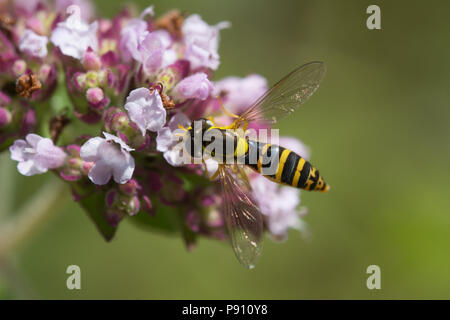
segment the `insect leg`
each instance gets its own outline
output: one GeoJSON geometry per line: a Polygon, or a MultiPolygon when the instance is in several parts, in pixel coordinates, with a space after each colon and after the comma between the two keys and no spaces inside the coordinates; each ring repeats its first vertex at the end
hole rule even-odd
{"type": "Polygon", "coordinates": [[[213,124],[215,127],[216,125],[216,124],[212,116],[211,116],[206,119],[210,120],[213,124]]]}
{"type": "Polygon", "coordinates": [[[220,107],[226,115],[227,115],[234,118],[239,118],[239,116],[237,115],[232,113],[225,108],[222,102],[222,100],[220,96],[217,96],[219,103],[220,107]]]}

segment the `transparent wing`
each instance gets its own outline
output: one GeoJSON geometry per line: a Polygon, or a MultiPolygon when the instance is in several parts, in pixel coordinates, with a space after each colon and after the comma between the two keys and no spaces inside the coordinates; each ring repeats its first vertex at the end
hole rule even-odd
{"type": "Polygon", "coordinates": [[[247,110],[239,118],[241,123],[261,120],[265,120],[272,124],[276,123],[280,119],[292,113],[308,100],[318,88],[326,73],[326,68],[324,62],[310,62],[294,70],[277,83],[260,98],[247,110]]]}
{"type": "Polygon", "coordinates": [[[228,230],[232,246],[236,256],[241,264],[247,268],[254,268],[262,249],[263,227],[263,218],[258,208],[254,203],[249,192],[244,192],[245,184],[242,184],[234,178],[231,169],[225,165],[219,165],[219,174],[222,186],[225,201],[224,212],[224,216],[228,230]]]}
{"type": "Polygon", "coordinates": [[[228,165],[232,171],[236,176],[243,187],[246,191],[250,192],[253,191],[246,173],[245,172],[245,168],[243,164],[231,164],[229,165],[228,165]]]}

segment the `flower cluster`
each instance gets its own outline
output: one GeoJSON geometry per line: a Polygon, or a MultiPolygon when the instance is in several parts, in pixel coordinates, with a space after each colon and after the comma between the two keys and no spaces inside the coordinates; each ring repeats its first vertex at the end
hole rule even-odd
{"type": "MultiPolygon", "coordinates": [[[[209,26],[199,15],[187,15],[176,10],[157,16],[152,6],[137,14],[127,7],[112,19],[96,18],[93,6],[86,0],[26,1],[16,0],[0,6],[0,151],[8,149],[21,174],[28,176],[51,171],[70,185],[75,200],[86,210],[106,239],[111,239],[120,221],[127,216],[146,227],[181,233],[190,249],[199,235],[220,239],[227,237],[222,211],[224,207],[219,183],[208,179],[201,164],[183,165],[178,152],[174,151],[174,133],[179,126],[189,126],[194,119],[212,116],[220,123],[227,124],[233,120],[221,111],[217,95],[232,113],[240,113],[267,90],[267,81],[261,75],[250,75],[244,78],[234,77],[213,81],[213,72],[220,66],[219,45],[220,32],[230,26],[228,21],[209,26]]],[[[277,239],[284,239],[289,228],[301,229],[298,190],[279,186],[257,174],[249,174],[253,195],[263,214],[267,231],[277,239]]],[[[285,137],[283,145],[306,157],[309,151],[297,140],[285,137]]],[[[213,172],[217,165],[208,161],[207,170],[213,172]]],[[[255,125],[263,127],[268,125],[261,123],[255,125]]]]}

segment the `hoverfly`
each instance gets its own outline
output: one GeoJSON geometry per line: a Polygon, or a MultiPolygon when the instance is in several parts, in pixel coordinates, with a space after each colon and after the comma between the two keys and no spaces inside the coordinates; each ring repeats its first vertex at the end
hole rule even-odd
{"type": "MultiPolygon", "coordinates": [[[[218,166],[217,172],[210,177],[204,161],[205,172],[212,181],[218,176],[221,183],[225,202],[224,209],[224,216],[234,252],[241,264],[248,268],[253,268],[261,252],[264,227],[262,215],[251,196],[251,188],[243,168],[248,167],[277,183],[304,189],[327,192],[329,188],[320,175],[318,170],[303,158],[292,151],[276,145],[246,138],[236,135],[236,129],[241,128],[245,130],[250,122],[263,120],[271,124],[275,123],[281,118],[293,113],[300,106],[306,102],[318,88],[325,75],[326,69],[323,62],[311,62],[295,69],[276,84],[262,96],[240,116],[234,115],[227,111],[222,107],[227,114],[235,118],[234,122],[230,125],[225,127],[217,126],[212,118],[201,119],[200,134],[204,134],[214,129],[218,130],[225,140],[231,138],[234,146],[230,152],[223,149],[221,157],[234,160],[238,157],[244,158],[244,162],[240,164],[224,162],[218,166]],[[263,165],[276,160],[276,171],[269,175],[264,173],[263,165]],[[248,155],[253,152],[257,153],[256,162],[248,162],[248,155]]],[[[191,157],[195,157],[192,140],[197,132],[192,126],[183,129],[190,144],[187,151],[191,157]]],[[[202,145],[202,156],[208,156],[207,146],[203,140],[202,145]]]]}

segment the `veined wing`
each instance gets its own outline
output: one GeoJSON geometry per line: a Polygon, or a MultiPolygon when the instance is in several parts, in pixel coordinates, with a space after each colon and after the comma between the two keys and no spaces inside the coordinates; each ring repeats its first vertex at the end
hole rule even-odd
{"type": "Polygon", "coordinates": [[[235,175],[237,179],[238,179],[242,186],[246,191],[250,193],[252,190],[252,186],[251,188],[250,182],[245,172],[245,168],[243,164],[230,164],[229,167],[235,175]]]}
{"type": "Polygon", "coordinates": [[[265,120],[272,124],[276,123],[280,119],[292,113],[308,100],[318,88],[326,73],[326,68],[324,62],[310,62],[294,70],[277,83],[260,98],[247,110],[241,115],[238,121],[242,123],[260,120],[265,120]]]}
{"type": "Polygon", "coordinates": [[[250,194],[243,191],[245,184],[241,185],[233,176],[233,174],[227,165],[219,165],[219,174],[222,186],[225,201],[224,210],[224,217],[228,230],[229,235],[234,252],[240,263],[247,268],[252,269],[255,265],[261,252],[262,247],[263,229],[263,219],[258,207],[254,204],[250,194]]]}

